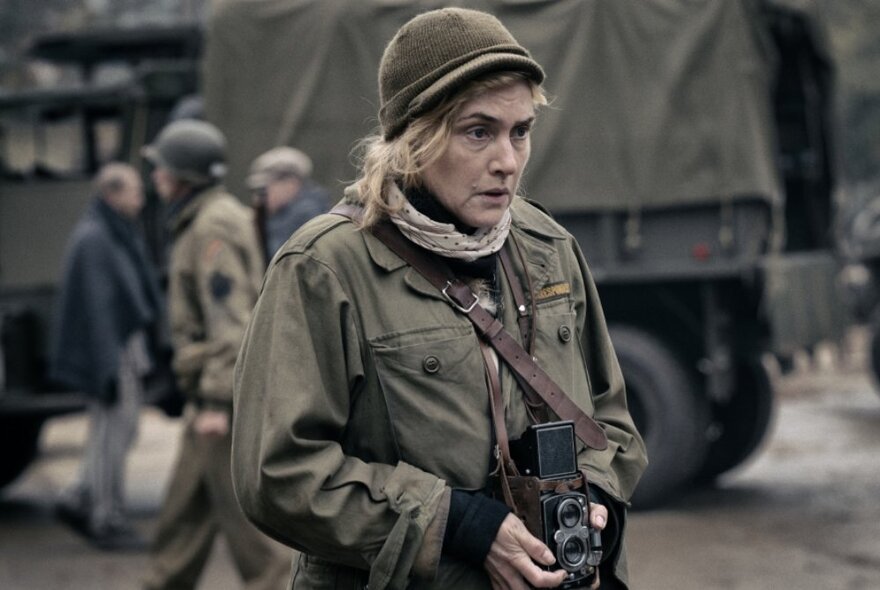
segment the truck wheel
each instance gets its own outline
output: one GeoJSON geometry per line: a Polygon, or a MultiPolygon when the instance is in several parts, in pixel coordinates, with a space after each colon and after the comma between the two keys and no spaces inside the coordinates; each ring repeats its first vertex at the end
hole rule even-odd
{"type": "Polygon", "coordinates": [[[37,454],[40,431],[43,423],[43,418],[4,416],[0,418],[0,449],[4,449],[0,456],[0,487],[7,485],[17,478],[33,460],[37,454]]]}
{"type": "Polygon", "coordinates": [[[773,389],[765,368],[758,359],[743,359],[737,363],[735,393],[729,404],[715,410],[715,426],[717,430],[717,437],[711,442],[703,465],[696,478],[702,483],[709,483],[725,472],[741,464],[757,450],[765,439],[773,419],[775,406],[773,389]]]}
{"type": "Polygon", "coordinates": [[[706,400],[698,395],[688,371],[667,346],[655,337],[639,329],[619,325],[610,327],[610,333],[626,384],[627,398],[634,421],[646,444],[649,464],[636,489],[632,501],[635,509],[646,509],[657,507],[690,482],[701,465],[707,449],[708,407],[706,400]]]}
{"type": "Polygon", "coordinates": [[[873,313],[868,326],[869,330],[869,359],[872,379],[876,388],[880,391],[880,308],[873,313]]]}

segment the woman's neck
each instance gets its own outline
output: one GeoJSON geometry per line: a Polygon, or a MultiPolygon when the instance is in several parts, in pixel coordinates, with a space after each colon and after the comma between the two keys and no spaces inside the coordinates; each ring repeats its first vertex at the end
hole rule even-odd
{"type": "Polygon", "coordinates": [[[406,198],[413,206],[416,210],[437,222],[453,224],[460,232],[470,235],[474,233],[477,229],[466,225],[461,222],[446,209],[437,199],[433,193],[426,188],[422,187],[415,187],[403,191],[406,198]]]}

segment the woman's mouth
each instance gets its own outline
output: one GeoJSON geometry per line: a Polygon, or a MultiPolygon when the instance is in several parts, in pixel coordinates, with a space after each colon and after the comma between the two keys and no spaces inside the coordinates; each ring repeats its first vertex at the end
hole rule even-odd
{"type": "Polygon", "coordinates": [[[482,195],[492,198],[503,198],[509,196],[509,191],[505,188],[498,188],[496,189],[491,189],[481,192],[482,195]]]}

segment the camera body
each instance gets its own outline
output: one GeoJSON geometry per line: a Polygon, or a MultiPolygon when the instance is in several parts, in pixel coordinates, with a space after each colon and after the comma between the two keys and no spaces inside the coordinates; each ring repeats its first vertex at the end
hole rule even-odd
{"type": "Polygon", "coordinates": [[[511,455],[521,474],[512,485],[518,490],[536,490],[536,494],[518,494],[530,504],[537,503],[536,510],[526,510],[526,525],[554,552],[558,566],[567,571],[568,575],[560,588],[582,587],[593,575],[602,558],[601,533],[588,524],[588,499],[585,483],[577,469],[574,427],[570,420],[528,426],[520,439],[509,441],[511,455]],[[541,522],[528,522],[530,512],[541,522]]]}

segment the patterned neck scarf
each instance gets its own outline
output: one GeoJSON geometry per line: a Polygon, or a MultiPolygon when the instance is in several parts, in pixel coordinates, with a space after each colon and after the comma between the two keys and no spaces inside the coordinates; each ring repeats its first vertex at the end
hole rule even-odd
{"type": "Polygon", "coordinates": [[[461,233],[452,223],[442,223],[434,220],[420,212],[406,200],[406,198],[396,184],[392,184],[389,196],[389,204],[393,208],[402,202],[404,206],[396,213],[391,215],[390,219],[409,240],[422,247],[441,256],[470,262],[499,251],[507,238],[511,223],[511,216],[508,208],[498,224],[489,228],[480,228],[472,234],[461,233]]]}

